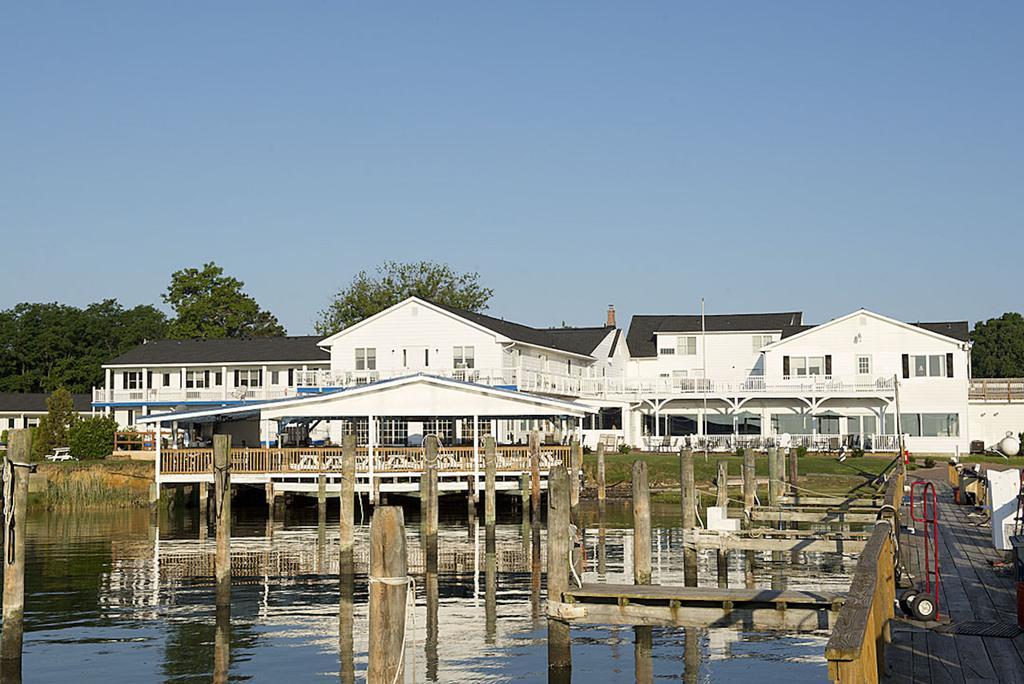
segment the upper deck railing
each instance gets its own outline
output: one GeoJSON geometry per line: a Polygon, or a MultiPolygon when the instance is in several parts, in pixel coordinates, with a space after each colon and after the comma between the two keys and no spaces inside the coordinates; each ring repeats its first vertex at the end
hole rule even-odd
{"type": "Polygon", "coordinates": [[[987,378],[985,379],[971,379],[969,389],[969,399],[989,401],[1024,401],[1024,378],[987,378]]]}
{"type": "MultiPolygon", "coordinates": [[[[237,474],[297,474],[340,473],[342,466],[342,449],[334,447],[305,448],[236,448],[231,450],[231,470],[237,474]]],[[[422,472],[425,467],[425,450],[418,447],[373,447],[373,472],[377,474],[422,472]]],[[[203,474],[212,472],[213,449],[172,449],[162,451],[160,473],[170,475],[203,474]]],[[[439,472],[474,472],[483,468],[483,449],[461,447],[442,447],[438,454],[437,468],[439,472]]],[[[525,446],[498,446],[497,451],[497,471],[502,472],[524,472],[530,469],[529,447],[525,446]]],[[[544,472],[554,465],[568,462],[570,446],[553,445],[540,448],[540,467],[544,472]]],[[[370,473],[370,449],[360,446],[356,451],[356,473],[370,473]]]]}

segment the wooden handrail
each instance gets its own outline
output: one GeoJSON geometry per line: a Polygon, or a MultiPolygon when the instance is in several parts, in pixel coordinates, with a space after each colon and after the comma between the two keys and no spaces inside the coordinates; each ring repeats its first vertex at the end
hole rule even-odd
{"type": "Polygon", "coordinates": [[[831,681],[842,684],[862,683],[877,684],[885,667],[884,647],[889,640],[888,621],[894,617],[893,609],[896,590],[894,537],[899,528],[899,515],[905,475],[901,466],[899,471],[890,479],[886,488],[880,515],[882,519],[876,526],[859,559],[846,601],[839,613],[825,652],[831,681]]]}

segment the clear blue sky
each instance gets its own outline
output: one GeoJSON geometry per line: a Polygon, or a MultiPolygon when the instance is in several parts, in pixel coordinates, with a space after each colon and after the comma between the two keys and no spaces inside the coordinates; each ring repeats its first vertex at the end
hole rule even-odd
{"type": "Polygon", "coordinates": [[[1024,249],[1024,4],[999,2],[449,3],[246,2],[9,2],[0,9],[0,308],[22,301],[89,302],[113,296],[127,304],[157,302],[172,270],[213,259],[246,282],[248,290],[295,334],[307,333],[331,293],[384,259],[445,261],[458,269],[479,271],[495,292],[491,313],[533,324],[601,324],[606,304],[615,302],[623,325],[632,313],[695,312],[703,295],[711,312],[803,309],[808,320],[821,321],[863,306],[909,320],[982,318],[1024,308],[1020,287],[1024,249]]]}

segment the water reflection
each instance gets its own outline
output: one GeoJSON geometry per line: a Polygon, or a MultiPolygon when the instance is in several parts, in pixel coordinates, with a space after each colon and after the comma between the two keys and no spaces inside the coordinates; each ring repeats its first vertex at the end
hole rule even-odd
{"type": "MultiPolygon", "coordinates": [[[[281,510],[268,526],[266,502],[252,508],[237,506],[232,545],[233,582],[230,609],[219,614],[214,606],[213,539],[201,534],[207,521],[185,506],[154,527],[147,511],[92,514],[33,513],[28,528],[24,670],[28,681],[125,682],[151,681],[202,682],[231,679],[361,682],[366,669],[366,525],[357,527],[355,555],[339,558],[336,520],[318,526],[316,507],[281,510]]],[[[410,681],[541,681],[547,675],[543,583],[543,528],[500,516],[493,537],[475,523],[469,527],[462,500],[448,516],[443,510],[435,572],[428,573],[415,512],[407,508],[410,562],[417,584],[416,606],[408,624],[407,670],[410,681]]],[[[573,674],[576,681],[611,682],[638,676],[688,681],[741,681],[755,675],[759,683],[817,681],[825,679],[824,634],[787,636],[726,630],[600,627],[572,627],[573,674]]],[[[770,587],[782,577],[789,587],[841,591],[848,585],[854,559],[833,554],[798,554],[797,564],[774,563],[771,554],[732,552],[724,569],[729,586],[770,587]]],[[[628,511],[609,505],[604,517],[584,504],[580,525],[588,527],[578,568],[585,582],[631,582],[632,539],[628,511]]],[[[683,584],[683,536],[655,515],[652,553],[655,583],[683,584]]],[[[715,551],[696,554],[698,585],[717,587],[721,577],[715,551]]]]}

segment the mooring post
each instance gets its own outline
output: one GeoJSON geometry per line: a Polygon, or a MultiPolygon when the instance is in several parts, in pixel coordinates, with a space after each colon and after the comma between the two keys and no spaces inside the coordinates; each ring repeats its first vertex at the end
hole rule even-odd
{"type": "Polygon", "coordinates": [[[634,567],[634,583],[640,585],[646,585],[651,583],[651,533],[650,508],[647,465],[645,461],[638,460],[633,463],[632,476],[633,491],[634,567]]]}
{"type": "MultiPolygon", "coordinates": [[[[208,487],[206,482],[200,482],[197,484],[198,490],[198,517],[200,529],[205,531],[205,528],[208,523],[208,487]]],[[[205,538],[205,532],[201,535],[205,538]]]]}
{"type": "Polygon", "coordinates": [[[520,478],[520,503],[523,522],[530,521],[530,475],[526,472],[522,472],[520,478]]]}
{"type": "Polygon", "coordinates": [[[351,559],[354,553],[354,520],[356,465],[356,434],[344,434],[342,440],[342,452],[341,475],[339,498],[339,548],[341,560],[344,562],[346,558],[351,559]]]}
{"type": "Polygon", "coordinates": [[[322,526],[326,520],[326,474],[324,471],[324,456],[322,450],[318,455],[318,482],[317,495],[318,517],[318,523],[322,526]]]}
{"type": "Polygon", "coordinates": [[[573,438],[570,443],[570,495],[571,515],[573,523],[579,525],[579,507],[580,497],[582,460],[583,460],[582,444],[578,438],[573,438]]]}
{"type": "Polygon", "coordinates": [[[426,572],[436,573],[438,566],[438,496],[437,461],[439,449],[439,441],[437,435],[427,435],[424,442],[425,464],[425,469],[421,486],[421,503],[424,507],[421,511],[421,530],[426,558],[426,572]]]}
{"type": "MultiPolygon", "coordinates": [[[[716,506],[723,510],[724,517],[728,518],[728,506],[729,502],[728,489],[728,463],[724,460],[720,460],[718,466],[716,506]]],[[[718,584],[719,588],[728,588],[728,549],[717,549],[717,568],[718,584]]]]}
{"type": "Polygon", "coordinates": [[[548,471],[548,510],[547,527],[548,537],[547,560],[548,640],[548,658],[549,674],[561,678],[571,671],[570,629],[568,623],[556,617],[558,609],[564,601],[563,595],[569,588],[569,571],[571,544],[570,534],[571,516],[571,501],[569,475],[566,465],[554,465],[548,471]]]}
{"type": "Polygon", "coordinates": [[[469,474],[467,477],[467,518],[470,537],[472,539],[476,525],[476,506],[477,502],[475,493],[477,488],[475,474],[469,474]]]}
{"type": "Polygon", "coordinates": [[[531,486],[531,519],[534,526],[539,526],[541,513],[540,504],[540,437],[538,431],[534,430],[530,432],[529,443],[531,486]]]}
{"type": "Polygon", "coordinates": [[[794,497],[798,496],[798,480],[799,476],[798,457],[796,449],[790,448],[787,456],[789,469],[789,489],[790,495],[794,497]]]}
{"type": "MultiPolygon", "coordinates": [[[[697,505],[694,478],[694,466],[692,449],[685,448],[680,451],[680,470],[681,492],[682,522],[684,534],[691,533],[696,527],[696,509],[697,505]]],[[[684,545],[683,555],[684,565],[684,586],[697,586],[697,553],[696,548],[690,545],[684,545]]]]}
{"type": "Polygon", "coordinates": [[[768,448],[767,453],[768,485],[768,501],[769,505],[773,506],[777,505],[778,501],[779,491],[778,484],[775,478],[777,470],[777,461],[778,455],[776,447],[773,446],[768,448]]]}
{"type": "Polygon", "coordinates": [[[485,480],[485,523],[487,536],[491,538],[494,534],[494,529],[496,522],[496,475],[497,457],[495,440],[493,436],[486,436],[484,440],[485,480]]]}
{"type": "Polygon", "coordinates": [[[4,680],[20,681],[23,644],[25,546],[26,517],[29,479],[29,474],[35,470],[35,466],[29,464],[32,433],[28,428],[8,431],[8,447],[3,466],[4,523],[3,624],[0,639],[0,673],[4,680]]]}
{"type": "Polygon", "coordinates": [[[348,554],[342,551],[339,567],[339,654],[341,680],[342,684],[355,684],[354,657],[354,587],[355,583],[354,558],[350,548],[348,554]]]}
{"type": "Polygon", "coordinates": [[[754,505],[756,492],[755,463],[755,455],[752,449],[744,451],[743,474],[743,485],[744,511],[748,521],[754,505]]]}
{"type": "Polygon", "coordinates": [[[599,507],[603,509],[606,499],[606,487],[605,464],[605,446],[603,442],[599,442],[596,449],[597,467],[597,494],[599,507]]]}
{"type": "Polygon", "coordinates": [[[406,631],[406,608],[408,589],[407,555],[403,513],[401,507],[389,506],[378,506],[373,512],[370,527],[369,610],[369,631],[367,679],[370,684],[391,684],[404,678],[403,642],[406,631]]]}
{"type": "Polygon", "coordinates": [[[231,505],[230,463],[231,435],[214,435],[213,446],[213,463],[215,490],[216,540],[215,571],[216,591],[216,603],[218,607],[230,605],[231,575],[230,559],[231,505]]]}

